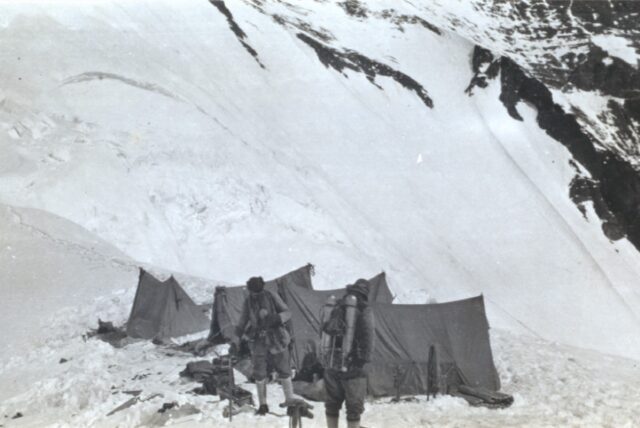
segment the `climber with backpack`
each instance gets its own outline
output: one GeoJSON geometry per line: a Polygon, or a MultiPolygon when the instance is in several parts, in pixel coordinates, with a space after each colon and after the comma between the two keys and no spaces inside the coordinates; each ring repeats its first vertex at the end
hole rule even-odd
{"type": "Polygon", "coordinates": [[[289,352],[290,335],[284,324],[292,318],[287,306],[279,295],[264,288],[265,284],[262,277],[252,277],[246,282],[249,293],[244,302],[242,312],[235,330],[235,336],[232,340],[230,354],[236,354],[243,336],[248,340],[253,368],[253,374],[256,384],[259,407],[255,414],[264,415],[270,412],[266,400],[267,395],[266,391],[268,378],[267,363],[268,357],[279,377],[286,403],[294,399],[289,352]]]}
{"type": "Polygon", "coordinates": [[[325,411],[328,428],[338,428],[341,405],[345,403],[348,428],[359,428],[361,416],[364,411],[364,399],[366,394],[367,382],[365,365],[371,361],[374,337],[374,319],[368,300],[370,286],[367,280],[359,279],[352,285],[347,286],[345,296],[341,299],[331,296],[323,308],[320,352],[322,364],[324,365],[324,381],[327,398],[325,402],[325,411]]]}

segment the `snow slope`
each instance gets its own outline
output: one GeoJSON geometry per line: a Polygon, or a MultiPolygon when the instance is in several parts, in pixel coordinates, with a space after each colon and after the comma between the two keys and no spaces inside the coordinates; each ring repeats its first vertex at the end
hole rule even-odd
{"type": "MultiPolygon", "coordinates": [[[[55,366],[61,357],[48,359],[49,348],[63,348],[71,343],[76,343],[74,352],[91,353],[90,349],[82,348],[82,336],[91,329],[95,329],[99,318],[113,321],[120,326],[128,319],[136,289],[140,266],[163,278],[169,276],[165,270],[136,262],[115,248],[79,226],[49,213],[34,209],[13,207],[0,204],[0,315],[3,345],[0,355],[0,401],[33,388],[35,381],[56,373],[55,366]]],[[[223,282],[206,280],[179,273],[172,273],[199,303],[212,302],[214,285],[227,285],[223,282]]]]}
{"type": "Polygon", "coordinates": [[[130,259],[116,249],[91,235],[76,225],[65,220],[38,210],[15,208],[0,204],[0,297],[0,323],[3,327],[3,347],[0,353],[1,362],[41,344],[50,333],[48,326],[49,319],[62,308],[93,302],[96,296],[106,295],[117,289],[125,287],[136,281],[137,270],[130,259]]]}
{"type": "Polygon", "coordinates": [[[344,5],[333,2],[298,2],[234,1],[221,8],[204,1],[71,3],[58,7],[37,3],[2,4],[4,20],[0,40],[3,62],[0,77],[6,83],[0,108],[2,165],[0,202],[45,210],[77,223],[135,259],[172,270],[239,283],[256,272],[270,278],[310,261],[317,265],[319,287],[331,287],[386,269],[400,301],[414,301],[415,295],[445,300],[485,293],[492,325],[570,344],[640,358],[638,271],[638,254],[625,239],[610,243],[600,230],[600,222],[594,214],[585,219],[568,198],[568,184],[574,172],[570,153],[539,129],[529,108],[518,106],[526,120],[518,123],[507,115],[494,85],[470,98],[464,91],[471,79],[471,43],[450,32],[440,31],[412,18],[415,8],[397,5],[394,14],[367,19],[344,13],[344,5]]]}
{"type": "MultiPolygon", "coordinates": [[[[30,388],[56,361],[40,361],[35,370],[19,363],[21,357],[32,353],[37,360],[42,357],[40,349],[54,334],[61,344],[73,337],[70,331],[81,327],[52,322],[63,314],[73,314],[80,307],[94,302],[96,296],[109,295],[115,290],[135,284],[136,278],[136,269],[128,258],[114,248],[70,222],[39,210],[15,208],[0,204],[0,310],[0,324],[2,328],[3,347],[0,352],[1,382],[0,401],[30,388]]],[[[91,319],[92,324],[97,322],[97,315],[91,319]]]]}

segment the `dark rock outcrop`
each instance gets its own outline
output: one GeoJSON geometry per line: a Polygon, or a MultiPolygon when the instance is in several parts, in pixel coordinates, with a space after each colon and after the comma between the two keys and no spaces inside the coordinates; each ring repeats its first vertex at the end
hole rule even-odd
{"type": "Polygon", "coordinates": [[[322,64],[339,72],[345,76],[344,70],[347,69],[356,72],[363,73],[370,82],[380,89],[383,88],[376,84],[376,76],[383,76],[391,78],[408,90],[413,91],[427,107],[432,108],[433,102],[425,88],[413,78],[387,65],[369,58],[353,50],[339,50],[322,43],[303,33],[298,33],[297,37],[309,46],[313,48],[322,64]]]}
{"type": "Polygon", "coordinates": [[[367,18],[369,12],[365,6],[358,0],[345,0],[337,4],[349,15],[358,18],[367,18]]]}
{"type": "Polygon", "coordinates": [[[574,114],[565,112],[562,107],[553,101],[553,95],[543,82],[528,75],[509,58],[501,57],[495,60],[491,52],[477,46],[473,56],[472,65],[475,74],[467,90],[470,94],[474,87],[486,87],[487,79],[494,78],[499,70],[500,76],[501,92],[500,99],[511,117],[517,120],[523,120],[517,109],[518,102],[526,102],[537,110],[537,123],[546,133],[566,147],[575,159],[589,173],[590,177],[576,175],[570,186],[569,195],[586,218],[585,202],[592,201],[597,214],[603,222],[602,228],[608,239],[615,240],[627,237],[640,251],[640,172],[636,171],[630,163],[618,155],[596,147],[597,141],[582,129],[574,114]]]}
{"type": "Polygon", "coordinates": [[[209,0],[211,4],[215,7],[226,17],[229,27],[244,48],[255,60],[259,64],[261,68],[265,69],[266,68],[259,58],[257,51],[247,42],[247,38],[246,34],[235,21],[232,14],[227,7],[224,0],[209,0]]]}

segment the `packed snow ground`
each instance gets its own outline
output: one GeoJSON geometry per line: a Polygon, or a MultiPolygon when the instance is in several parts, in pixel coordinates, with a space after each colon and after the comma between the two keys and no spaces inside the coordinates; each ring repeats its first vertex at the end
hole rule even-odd
{"type": "MultiPolygon", "coordinates": [[[[39,379],[24,392],[0,403],[0,424],[6,427],[77,426],[123,427],[169,425],[190,426],[287,427],[287,418],[269,416],[258,418],[247,412],[236,416],[231,423],[223,417],[224,402],[220,402],[218,396],[200,396],[190,393],[198,384],[180,378],[179,373],[189,361],[200,359],[148,341],[140,341],[119,349],[96,339],[85,340],[82,336],[90,327],[95,327],[97,316],[120,323],[126,320],[135,290],[128,288],[72,311],[63,311],[53,316],[48,340],[27,355],[13,357],[0,373],[4,385],[8,376],[20,377],[23,373],[39,379]],[[201,412],[166,420],[157,412],[163,404],[175,401],[182,407],[191,404],[201,412]],[[132,397],[123,391],[142,390],[141,401],[110,416],[106,415],[132,397]],[[11,420],[18,411],[25,416],[11,420]]],[[[471,407],[463,400],[447,396],[428,401],[423,397],[416,397],[417,401],[392,404],[388,398],[369,401],[362,424],[371,427],[441,426],[461,427],[530,426],[634,426],[640,411],[640,372],[636,361],[570,347],[523,335],[518,336],[502,330],[491,330],[494,355],[505,393],[514,394],[515,402],[510,408],[498,410],[471,407]]],[[[269,402],[273,411],[283,414],[278,404],[283,400],[279,386],[269,385],[269,402]]],[[[315,403],[315,419],[303,422],[306,427],[325,427],[322,403],[315,403]]],[[[201,301],[211,294],[209,286],[185,286],[190,295],[201,301]]],[[[254,385],[244,383],[244,378],[237,372],[237,381],[255,395],[254,385]]],[[[225,344],[215,350],[225,354],[225,344]]],[[[194,339],[199,335],[193,335],[181,340],[194,339]]]]}

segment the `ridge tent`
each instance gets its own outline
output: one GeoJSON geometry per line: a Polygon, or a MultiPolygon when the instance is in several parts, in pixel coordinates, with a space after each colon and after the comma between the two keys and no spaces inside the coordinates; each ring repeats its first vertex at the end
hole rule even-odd
{"type": "Polygon", "coordinates": [[[372,306],[376,327],[376,343],[370,371],[376,375],[369,377],[368,384],[369,393],[374,396],[389,395],[393,392],[403,394],[425,394],[436,389],[444,393],[456,391],[460,385],[494,391],[500,390],[500,381],[493,360],[489,334],[489,325],[486,317],[483,295],[472,298],[438,304],[404,305],[377,304],[372,306]],[[434,354],[437,367],[432,367],[434,354]]]}
{"type": "MultiPolygon", "coordinates": [[[[223,343],[229,341],[234,333],[234,328],[237,323],[241,313],[244,301],[248,294],[245,286],[237,286],[233,287],[216,287],[213,305],[209,339],[212,343],[223,343]]],[[[341,298],[345,291],[345,287],[326,290],[314,290],[311,281],[313,266],[309,264],[278,278],[266,283],[265,288],[278,292],[288,306],[290,298],[295,300],[296,293],[290,294],[285,290],[298,289],[310,292],[317,307],[320,308],[331,294],[341,298]]],[[[292,363],[294,367],[301,368],[304,355],[314,348],[317,337],[317,331],[310,327],[303,317],[294,317],[292,310],[292,320],[287,324],[292,337],[291,352],[292,363]]],[[[385,271],[368,280],[371,286],[370,297],[381,303],[392,303],[393,297],[387,282],[385,271]]],[[[319,308],[314,316],[319,316],[319,308]]]]}
{"type": "MultiPolygon", "coordinates": [[[[315,353],[317,343],[319,339],[319,319],[322,308],[327,299],[332,295],[338,298],[343,297],[346,291],[346,287],[336,289],[320,290],[306,290],[305,296],[312,299],[309,307],[311,311],[315,310],[314,314],[301,308],[306,304],[298,299],[297,289],[290,292],[290,288],[281,291],[281,296],[291,311],[292,317],[289,323],[292,338],[291,355],[293,366],[298,369],[302,369],[305,355],[311,352],[315,353]],[[313,320],[314,324],[310,325],[309,320],[313,320]],[[293,304],[296,309],[291,309],[293,304]]],[[[374,303],[389,304],[393,301],[393,296],[388,286],[385,271],[368,280],[370,286],[369,301],[374,303]]]]}
{"type": "MultiPolygon", "coordinates": [[[[228,287],[224,286],[216,287],[214,294],[214,300],[212,308],[212,316],[209,335],[209,340],[215,343],[222,343],[230,340],[234,333],[234,327],[240,317],[244,300],[248,292],[245,285],[228,287]]],[[[294,285],[304,289],[313,290],[311,278],[313,274],[314,265],[309,264],[292,271],[275,279],[265,282],[265,288],[277,292],[282,296],[282,289],[290,287],[294,285]]]]}
{"type": "MultiPolygon", "coordinates": [[[[238,286],[228,287],[220,286],[215,289],[209,338],[213,343],[223,343],[231,339],[234,332],[234,328],[241,314],[243,302],[248,292],[245,286],[238,286]]],[[[264,287],[278,293],[288,305],[285,289],[295,285],[307,290],[313,290],[311,278],[314,267],[310,263],[275,279],[267,282],[264,287]]],[[[385,303],[392,303],[393,297],[386,280],[386,274],[382,272],[369,280],[372,289],[370,293],[374,300],[385,303]]],[[[317,295],[322,296],[323,302],[331,295],[341,296],[345,291],[344,287],[339,289],[321,290],[315,290],[317,295]]],[[[295,330],[297,325],[295,321],[291,323],[295,330]]]]}
{"type": "MultiPolygon", "coordinates": [[[[386,280],[386,272],[382,272],[367,281],[370,283],[369,302],[384,303],[392,303],[394,299],[386,280]]],[[[324,290],[313,290],[319,295],[323,295],[325,300],[332,295],[336,296],[337,298],[341,298],[344,294],[346,290],[346,286],[341,288],[324,290]]],[[[286,295],[282,297],[286,300],[286,295]]]]}
{"type": "Polygon", "coordinates": [[[200,307],[199,308],[182,288],[173,276],[165,281],[160,281],[152,275],[141,268],[139,278],[137,290],[127,325],[126,332],[131,337],[148,339],[176,337],[201,331],[206,330],[209,324],[209,320],[200,307]]]}
{"type": "MultiPolygon", "coordinates": [[[[438,390],[442,392],[454,392],[460,385],[496,391],[500,388],[499,378],[493,360],[488,331],[489,327],[485,312],[483,296],[440,304],[406,305],[371,302],[375,323],[375,342],[368,382],[368,394],[375,396],[391,396],[409,394],[426,394],[438,390]]],[[[320,329],[320,313],[328,295],[322,292],[289,287],[285,292],[295,330],[294,353],[302,362],[309,353],[314,354],[318,348],[320,329]]]]}
{"type": "MultiPolygon", "coordinates": [[[[288,306],[292,314],[290,323],[293,327],[292,336],[293,340],[292,359],[295,367],[301,370],[305,355],[315,353],[319,336],[321,310],[328,298],[332,295],[340,299],[346,291],[346,287],[336,289],[320,290],[283,290],[282,295],[283,299],[288,306]]],[[[394,298],[386,280],[386,273],[382,272],[367,281],[370,283],[369,303],[391,304],[394,298]]]]}
{"type": "Polygon", "coordinates": [[[386,274],[384,271],[369,280],[371,290],[369,294],[369,301],[373,302],[384,303],[392,303],[394,299],[394,295],[392,294],[387,282],[386,278],[386,274]]]}

